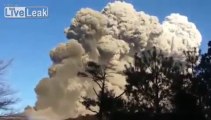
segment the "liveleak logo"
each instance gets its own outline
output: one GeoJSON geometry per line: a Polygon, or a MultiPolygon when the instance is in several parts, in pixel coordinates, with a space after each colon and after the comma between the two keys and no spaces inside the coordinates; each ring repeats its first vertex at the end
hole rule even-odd
{"type": "Polygon", "coordinates": [[[48,7],[42,6],[31,6],[29,7],[5,7],[4,10],[4,17],[7,18],[47,18],[48,16],[48,7]]]}

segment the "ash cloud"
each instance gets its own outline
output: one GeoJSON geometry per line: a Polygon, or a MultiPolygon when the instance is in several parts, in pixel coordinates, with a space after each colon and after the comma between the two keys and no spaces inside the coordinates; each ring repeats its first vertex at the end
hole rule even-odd
{"type": "Polygon", "coordinates": [[[68,41],[59,45],[49,53],[53,63],[48,71],[49,77],[42,79],[36,87],[35,91],[37,95],[37,101],[34,107],[26,110],[26,113],[34,120],[51,120],[63,118],[74,117],[85,114],[91,114],[80,104],[81,96],[87,96],[94,97],[93,88],[94,84],[90,80],[77,77],[77,72],[83,69],[85,63],[90,60],[109,65],[110,67],[109,71],[112,72],[108,82],[109,89],[114,89],[118,95],[124,89],[125,81],[125,77],[119,73],[124,69],[124,65],[133,62],[133,57],[135,52],[150,49],[155,46],[164,51],[167,55],[182,56],[182,51],[191,49],[194,47],[199,48],[201,41],[201,35],[194,24],[195,23],[190,22],[186,16],[174,13],[166,17],[166,18],[161,24],[157,17],[149,15],[142,11],[140,12],[136,11],[131,4],[117,1],[118,2],[110,3],[101,11],[96,11],[89,8],[82,9],[78,11],[69,28],[65,29],[65,33],[68,39],[68,41]]]}

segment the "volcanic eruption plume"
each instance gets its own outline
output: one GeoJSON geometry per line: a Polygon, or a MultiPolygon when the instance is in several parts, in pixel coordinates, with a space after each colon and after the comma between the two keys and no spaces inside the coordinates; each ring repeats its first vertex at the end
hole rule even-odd
{"type": "Polygon", "coordinates": [[[199,48],[201,41],[201,35],[194,24],[188,21],[188,18],[179,14],[172,14],[166,17],[164,21],[160,23],[157,17],[149,15],[142,11],[140,12],[136,11],[132,5],[128,3],[116,1],[117,2],[109,3],[101,12],[88,8],[84,8],[77,12],[76,16],[73,19],[69,28],[65,29],[65,33],[68,39],[68,41],[59,45],[50,52],[50,56],[53,63],[48,71],[49,77],[42,79],[36,87],[35,91],[37,95],[37,101],[35,107],[27,110],[26,113],[29,113],[32,119],[50,120],[62,118],[75,117],[89,113],[81,103],[81,96],[87,96],[92,97],[94,96],[93,89],[94,84],[89,80],[77,77],[77,72],[83,69],[86,62],[91,60],[99,63],[108,65],[112,75],[109,77],[108,88],[114,90],[117,95],[122,92],[126,83],[125,78],[121,73],[124,69],[124,65],[133,62],[133,57],[135,52],[150,49],[154,46],[161,49],[168,55],[181,56],[184,50],[189,50],[194,47],[199,48]]]}

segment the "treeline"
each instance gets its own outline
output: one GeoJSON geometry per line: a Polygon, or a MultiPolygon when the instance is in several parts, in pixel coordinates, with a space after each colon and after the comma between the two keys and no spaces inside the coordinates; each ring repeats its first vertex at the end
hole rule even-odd
{"type": "Polygon", "coordinates": [[[125,69],[123,73],[126,77],[126,82],[125,89],[121,95],[115,95],[114,91],[108,89],[107,84],[108,73],[107,72],[107,66],[92,62],[88,62],[84,72],[79,72],[78,75],[84,77],[91,78],[99,88],[98,92],[94,87],[93,90],[96,95],[96,99],[83,96],[82,104],[89,110],[95,113],[98,120],[189,120],[211,120],[211,40],[208,44],[208,49],[206,53],[202,54],[195,49],[184,52],[185,60],[180,60],[170,57],[165,56],[163,52],[155,48],[154,49],[134,54],[134,64],[125,65],[125,69]],[[97,107],[97,110],[93,109],[97,107]]]}

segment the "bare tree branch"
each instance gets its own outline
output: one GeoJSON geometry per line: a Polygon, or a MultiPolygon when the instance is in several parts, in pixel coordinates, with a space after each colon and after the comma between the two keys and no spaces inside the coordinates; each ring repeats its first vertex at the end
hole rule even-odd
{"type": "Polygon", "coordinates": [[[93,90],[98,98],[100,97],[96,91],[94,87],[93,90]]]}
{"type": "MultiPolygon", "coordinates": [[[[0,111],[2,112],[10,110],[12,110],[11,105],[12,105],[18,102],[19,100],[13,96],[16,93],[11,89],[10,88],[8,84],[7,86],[7,83],[1,79],[0,80],[0,111]]],[[[8,61],[10,62],[5,63],[4,61],[0,61],[0,75],[3,75],[5,69],[11,64],[12,60],[8,61]]]]}
{"type": "Polygon", "coordinates": [[[120,95],[115,97],[115,99],[118,99],[119,98],[126,93],[126,90],[124,90],[120,95]]]}

